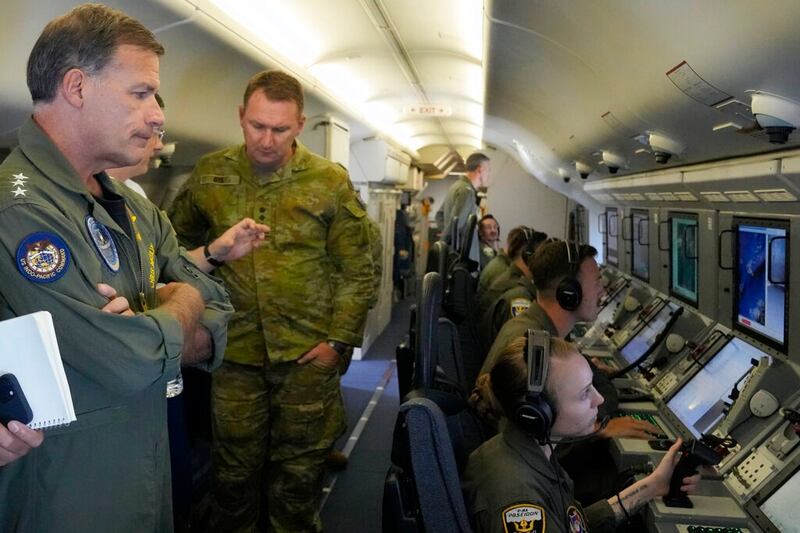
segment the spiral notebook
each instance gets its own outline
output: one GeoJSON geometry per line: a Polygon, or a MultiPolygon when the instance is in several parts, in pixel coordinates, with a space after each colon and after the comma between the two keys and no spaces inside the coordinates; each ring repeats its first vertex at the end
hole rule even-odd
{"type": "Polygon", "coordinates": [[[45,311],[41,311],[0,322],[0,375],[10,373],[15,375],[33,413],[33,419],[28,425],[35,429],[44,429],[66,425],[76,420],[72,399],[57,342],[51,314],[45,311]]]}

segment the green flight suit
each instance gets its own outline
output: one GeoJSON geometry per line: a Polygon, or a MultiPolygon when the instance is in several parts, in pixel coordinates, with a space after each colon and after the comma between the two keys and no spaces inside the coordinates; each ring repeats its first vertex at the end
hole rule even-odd
{"type": "Polygon", "coordinates": [[[442,239],[449,244],[453,242],[451,232],[453,219],[457,220],[456,225],[457,231],[460,233],[466,225],[469,215],[477,212],[477,192],[468,178],[461,176],[448,189],[441,211],[443,215],[442,222],[442,239]]]}
{"type": "Polygon", "coordinates": [[[361,344],[367,311],[373,294],[373,265],[367,216],[344,168],[311,153],[298,141],[293,157],[278,171],[266,176],[255,176],[243,145],[228,148],[202,157],[170,208],[170,217],[181,240],[191,248],[211,241],[246,215],[272,228],[264,244],[242,259],[227,263],[215,271],[229,289],[236,312],[231,324],[225,362],[212,378],[213,449],[214,475],[211,530],[217,531],[252,531],[262,506],[265,502],[272,531],[321,531],[317,507],[326,455],[346,427],[337,369],[322,368],[316,362],[300,367],[295,361],[319,343],[330,339],[354,346],[361,344]],[[262,495],[262,476],[269,471],[262,495]]]}
{"type": "Polygon", "coordinates": [[[483,269],[498,255],[498,251],[488,244],[481,241],[479,241],[480,256],[479,258],[480,268],[483,269]]]}
{"type": "Polygon", "coordinates": [[[0,314],[5,318],[47,309],[52,315],[59,346],[78,421],[66,427],[48,430],[42,446],[0,470],[0,530],[22,532],[173,531],[165,386],[178,372],[184,340],[180,322],[157,305],[156,282],[182,281],[197,287],[207,304],[201,320],[214,341],[214,357],[203,365],[208,370],[220,364],[226,342],[226,324],[233,310],[221,285],[199,270],[179,246],[168,220],[152,203],[102,173],[96,176],[104,190],[104,200],[113,203],[120,216],[115,221],[100,201],[91,196],[74,169],[31,118],[19,130],[19,145],[0,166],[0,314]],[[136,316],[124,316],[100,311],[107,302],[95,286],[102,281],[127,298],[136,316]],[[89,215],[107,229],[109,238],[96,245],[89,230],[89,215]],[[121,218],[131,233],[117,223],[121,218]],[[49,257],[34,250],[49,250],[49,257]]]}
{"type": "Polygon", "coordinates": [[[538,442],[511,423],[504,420],[501,433],[483,444],[471,455],[463,476],[462,485],[471,522],[475,533],[506,533],[514,531],[526,531],[530,533],[563,532],[614,531],[615,521],[613,511],[607,501],[601,500],[585,508],[575,499],[573,482],[555,458],[548,459],[538,442]]]}
{"type": "MultiPolygon", "coordinates": [[[[569,444],[561,444],[556,450],[560,463],[569,471],[573,478],[578,480],[578,497],[585,499],[589,494],[593,498],[608,496],[607,489],[608,481],[615,479],[616,472],[610,459],[607,439],[596,438],[569,444]]],[[[552,337],[559,335],[550,317],[535,300],[526,311],[506,322],[498,334],[479,374],[490,372],[498,356],[511,341],[524,335],[527,329],[547,330],[552,337]]],[[[593,373],[593,385],[605,400],[598,408],[598,417],[613,416],[618,408],[618,392],[609,377],[599,370],[587,359],[593,373]]],[[[490,425],[492,420],[486,420],[490,425]]]]}
{"type": "Polygon", "coordinates": [[[506,254],[504,250],[500,250],[494,259],[489,262],[486,267],[481,270],[478,282],[478,286],[476,292],[476,298],[480,298],[485,291],[489,288],[496,278],[499,275],[507,269],[511,264],[511,260],[506,254]]]}
{"type": "MultiPolygon", "coordinates": [[[[509,343],[515,339],[523,336],[528,329],[546,330],[553,336],[559,336],[555,326],[550,318],[538,302],[534,301],[526,311],[506,322],[501,329],[495,339],[480,371],[479,375],[490,372],[497,358],[509,343]]],[[[589,361],[593,374],[593,385],[604,398],[604,403],[599,406],[599,417],[610,416],[618,410],[618,393],[610,379],[600,371],[589,361]]]]}
{"type": "Polygon", "coordinates": [[[536,291],[532,281],[519,268],[516,264],[512,263],[508,269],[498,277],[489,289],[484,292],[479,303],[479,315],[478,333],[484,347],[490,347],[505,322],[527,310],[535,298],[536,291]]]}

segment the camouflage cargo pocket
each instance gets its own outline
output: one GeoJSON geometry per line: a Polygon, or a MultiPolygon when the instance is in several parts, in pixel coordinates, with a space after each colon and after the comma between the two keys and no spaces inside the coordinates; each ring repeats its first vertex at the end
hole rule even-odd
{"type": "Polygon", "coordinates": [[[326,422],[324,405],[322,401],[305,404],[284,404],[279,406],[272,427],[272,441],[276,444],[289,444],[304,448],[311,448],[320,441],[324,431],[326,422]]]}

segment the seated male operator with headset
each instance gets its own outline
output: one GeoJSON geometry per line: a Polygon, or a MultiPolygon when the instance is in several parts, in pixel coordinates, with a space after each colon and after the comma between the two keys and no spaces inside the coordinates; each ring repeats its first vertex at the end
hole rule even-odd
{"type": "MultiPolygon", "coordinates": [[[[652,473],[609,498],[584,508],[575,500],[572,481],[560,465],[553,452],[554,445],[588,437],[597,432],[597,412],[604,399],[592,385],[592,372],[587,361],[574,346],[543,331],[528,330],[525,337],[514,340],[498,355],[489,375],[490,401],[503,416],[500,434],[485,443],[471,455],[462,482],[471,523],[477,533],[512,532],[542,533],[567,532],[612,531],[650,501],[669,492],[671,477],[680,457],[681,439],[675,442],[652,473]]],[[[681,491],[695,492],[700,476],[696,474],[682,479],[681,491]]]]}

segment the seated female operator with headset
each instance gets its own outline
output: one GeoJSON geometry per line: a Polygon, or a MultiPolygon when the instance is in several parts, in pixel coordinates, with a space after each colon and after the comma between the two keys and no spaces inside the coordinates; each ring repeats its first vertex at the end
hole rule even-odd
{"type": "MultiPolygon", "coordinates": [[[[475,532],[522,532],[535,533],[611,531],[654,498],[667,494],[673,470],[680,456],[680,438],[670,449],[652,473],[607,500],[595,503],[584,510],[574,498],[572,481],[554,458],[553,445],[592,434],[596,430],[597,408],[604,400],[592,385],[592,370],[573,345],[557,338],[550,338],[547,332],[528,330],[527,337],[512,342],[500,355],[490,374],[493,403],[505,414],[501,433],[485,443],[472,454],[463,477],[462,485],[475,532]]],[[[699,474],[683,479],[682,491],[693,492],[700,478],[699,474]]]]}

